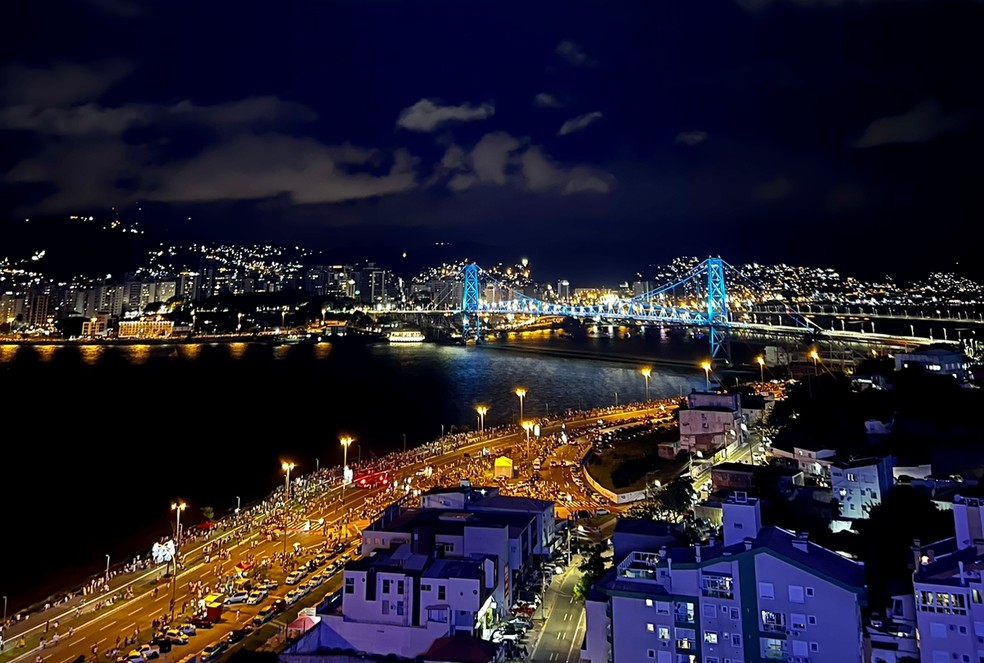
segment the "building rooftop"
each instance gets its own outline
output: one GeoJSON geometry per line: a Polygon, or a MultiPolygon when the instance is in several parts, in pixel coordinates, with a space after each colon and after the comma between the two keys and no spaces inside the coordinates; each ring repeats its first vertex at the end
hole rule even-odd
{"type": "Polygon", "coordinates": [[[411,508],[402,510],[394,516],[385,520],[379,519],[370,524],[366,531],[404,532],[409,533],[418,528],[430,528],[439,534],[461,534],[465,527],[508,528],[510,537],[517,535],[524,529],[530,526],[534,518],[530,515],[522,513],[491,513],[479,511],[465,511],[436,508],[411,508]]]}
{"type": "MultiPolygon", "coordinates": [[[[757,537],[727,547],[720,541],[698,548],[694,546],[679,546],[660,551],[656,565],[666,569],[667,558],[672,563],[672,569],[679,569],[681,565],[699,565],[720,563],[725,556],[769,554],[805,569],[812,573],[860,593],[865,590],[865,569],[862,563],[854,561],[794,533],[774,526],[761,528],[757,537]]],[[[668,592],[656,579],[653,562],[657,559],[650,550],[637,553],[633,552],[618,563],[616,567],[599,582],[598,586],[608,590],[639,593],[641,589],[638,578],[650,578],[643,591],[648,594],[668,592]]]]}
{"type": "Polygon", "coordinates": [[[500,645],[473,636],[469,634],[461,634],[452,636],[446,636],[436,639],[431,646],[420,658],[427,661],[454,663],[489,663],[495,660],[500,645]]]}
{"type": "Polygon", "coordinates": [[[886,459],[879,457],[854,458],[850,458],[839,459],[832,463],[832,466],[843,469],[872,466],[877,465],[886,459]]]}
{"type": "MultiPolygon", "coordinates": [[[[788,559],[795,564],[806,567],[814,572],[851,587],[865,588],[865,569],[863,563],[855,561],[803,538],[793,532],[774,526],[768,526],[761,529],[758,536],[752,540],[752,550],[762,548],[788,559]]],[[[745,543],[733,545],[722,549],[722,554],[735,554],[745,551],[745,543]]],[[[710,557],[705,551],[704,558],[710,557]]]]}
{"type": "Polygon", "coordinates": [[[427,569],[422,573],[422,577],[431,578],[441,578],[445,579],[456,578],[467,578],[478,579],[482,578],[481,559],[447,558],[438,558],[433,561],[427,569]]]}
{"type": "Polygon", "coordinates": [[[505,496],[497,494],[490,495],[478,501],[477,505],[483,508],[510,510],[543,512],[556,506],[555,502],[530,498],[521,496],[505,496]]]}

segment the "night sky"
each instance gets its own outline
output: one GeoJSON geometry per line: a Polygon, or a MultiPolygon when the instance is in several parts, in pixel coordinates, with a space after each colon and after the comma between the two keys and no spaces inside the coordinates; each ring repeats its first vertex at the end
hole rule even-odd
{"type": "Polygon", "coordinates": [[[734,263],[752,260],[833,266],[866,275],[966,266],[981,247],[983,3],[940,0],[723,0],[569,1],[393,0],[249,2],[237,1],[33,0],[4,4],[0,30],[0,221],[10,230],[26,218],[59,218],[72,214],[112,214],[181,236],[226,242],[268,242],[387,255],[452,241],[464,257],[521,257],[575,275],[622,276],[678,255],[719,254],[734,263]]]}

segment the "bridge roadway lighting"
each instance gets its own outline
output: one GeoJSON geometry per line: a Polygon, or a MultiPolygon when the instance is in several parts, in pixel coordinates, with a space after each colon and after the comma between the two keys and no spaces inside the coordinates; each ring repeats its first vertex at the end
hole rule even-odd
{"type": "Polygon", "coordinates": [[[705,391],[709,391],[709,373],[712,367],[711,361],[706,360],[701,363],[701,367],[705,372],[705,391]]]}
{"type": "Polygon", "coordinates": [[[479,423],[480,433],[484,433],[484,422],[485,416],[489,410],[489,406],[485,405],[479,405],[475,408],[479,418],[479,423]]]}
{"type": "Polygon", "coordinates": [[[652,369],[650,366],[646,366],[639,370],[645,379],[646,393],[646,403],[648,404],[650,400],[650,390],[649,386],[650,378],[652,373],[652,369]]]}
{"type": "Polygon", "coordinates": [[[520,404],[520,413],[519,420],[522,427],[524,413],[523,408],[524,403],[524,399],[527,394],[526,388],[522,387],[516,388],[514,393],[518,396],[520,404]]]}
{"type": "Polygon", "coordinates": [[[764,356],[760,355],[756,357],[756,361],[759,365],[760,369],[760,382],[764,382],[764,371],[765,361],[764,356]]]}
{"type": "Polygon", "coordinates": [[[815,375],[818,375],[818,366],[819,354],[815,348],[810,351],[809,358],[813,359],[815,370],[815,375]]]}
{"type": "Polygon", "coordinates": [[[340,520],[341,528],[341,535],[344,536],[346,511],[345,508],[345,491],[347,476],[347,453],[349,446],[353,443],[354,439],[350,436],[341,436],[340,443],[343,449],[343,468],[342,481],[341,500],[342,516],[340,520]]]}

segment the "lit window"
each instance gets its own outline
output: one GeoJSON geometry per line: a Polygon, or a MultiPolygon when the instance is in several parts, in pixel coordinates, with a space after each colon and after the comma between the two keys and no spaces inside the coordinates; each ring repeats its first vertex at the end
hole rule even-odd
{"type": "Polygon", "coordinates": [[[647,632],[655,632],[655,625],[652,623],[647,623],[646,628],[647,632]]]}
{"type": "Polygon", "coordinates": [[[653,607],[653,600],[651,599],[645,599],[645,603],[646,607],[653,607]]]}
{"type": "Polygon", "coordinates": [[[708,644],[718,644],[718,636],[717,632],[711,631],[704,631],[704,642],[708,644]]]}

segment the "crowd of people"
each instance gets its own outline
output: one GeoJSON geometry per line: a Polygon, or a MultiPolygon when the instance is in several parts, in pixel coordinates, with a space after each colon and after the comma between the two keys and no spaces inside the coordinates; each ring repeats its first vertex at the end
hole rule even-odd
{"type": "MultiPolygon", "coordinates": [[[[488,428],[481,432],[451,429],[448,434],[415,448],[349,464],[354,474],[386,472],[390,478],[387,489],[356,497],[354,491],[347,493],[340,528],[323,523],[323,539],[317,546],[325,552],[348,542],[357,531],[343,526],[372,520],[385,509],[400,500],[408,500],[435,486],[456,484],[462,479],[486,478],[499,483],[502,494],[526,496],[549,500],[557,499],[559,487],[552,482],[536,480],[529,471],[533,460],[562,442],[559,433],[544,434],[529,443],[522,441],[512,449],[515,465],[525,469],[515,481],[494,479],[493,463],[498,453],[479,453],[459,456],[449,463],[436,463],[438,458],[467,446],[496,439],[516,432],[515,425],[501,425],[488,428]],[[430,471],[407,474],[406,468],[425,465],[430,471]]],[[[280,486],[264,499],[214,523],[209,528],[190,528],[181,536],[181,549],[175,562],[181,570],[189,563],[200,562],[213,566],[214,584],[199,583],[189,589],[198,601],[213,590],[223,590],[234,574],[230,568],[229,544],[241,543],[257,531],[268,541],[284,535],[284,530],[303,527],[304,515],[312,509],[327,510],[341,505],[342,496],[331,488],[336,487],[342,476],[342,467],[327,467],[294,479],[288,488],[280,486]]],[[[152,568],[154,563],[149,554],[142,554],[89,579],[82,587],[16,613],[0,626],[0,648],[4,642],[4,632],[56,610],[56,614],[77,619],[133,597],[133,587],[128,581],[152,568]]],[[[563,421],[588,420],[638,409],[638,403],[618,407],[597,408],[586,411],[568,411],[537,419],[543,428],[563,421]]],[[[295,550],[260,561],[248,553],[243,560],[247,565],[275,562],[288,571],[305,551],[295,550]]],[[[53,619],[54,633],[42,633],[38,642],[50,647],[64,636],[58,629],[58,619],[53,619]]],[[[170,623],[169,613],[156,619],[157,625],[170,623]]],[[[182,613],[197,606],[184,604],[182,613]]],[[[260,542],[255,538],[249,546],[254,547],[260,542]]],[[[27,646],[23,636],[18,646],[27,646]]],[[[154,581],[165,579],[159,573],[154,581]]]]}

